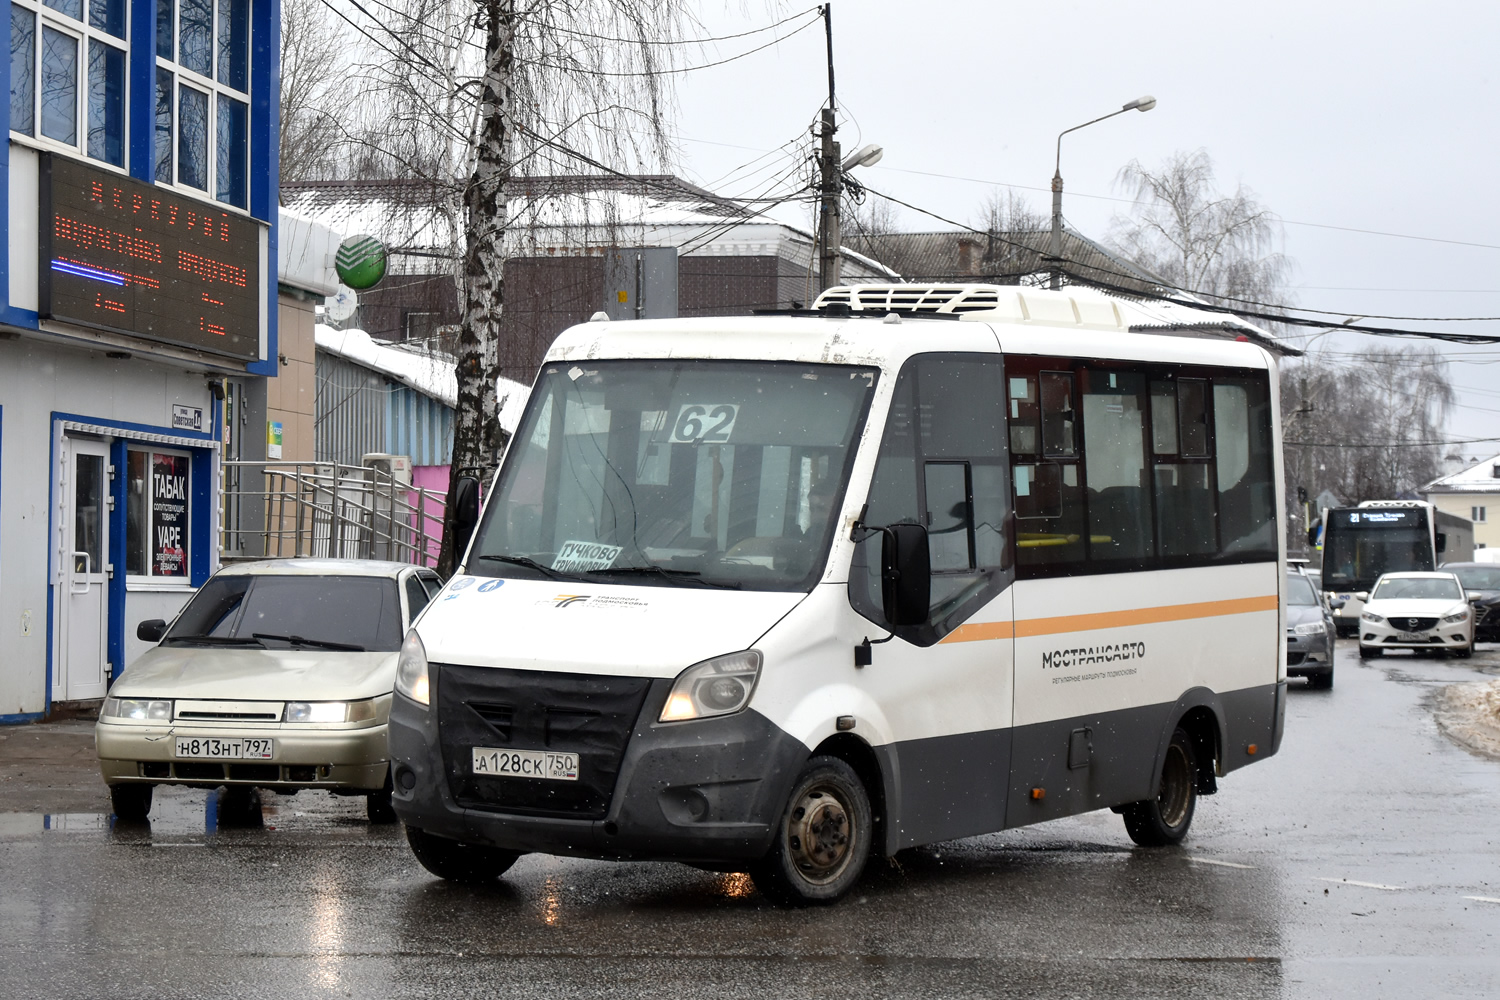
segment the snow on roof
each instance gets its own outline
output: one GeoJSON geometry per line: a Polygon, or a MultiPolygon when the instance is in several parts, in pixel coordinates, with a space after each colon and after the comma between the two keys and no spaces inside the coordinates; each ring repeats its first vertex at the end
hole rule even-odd
{"type": "MultiPolygon", "coordinates": [[[[455,361],[444,355],[422,353],[376,342],[362,329],[338,329],[319,323],[314,329],[317,348],[380,373],[451,408],[456,406],[457,388],[455,361]]],[[[502,429],[513,434],[530,393],[530,387],[502,377],[498,380],[499,418],[502,429]]]]}
{"type": "Polygon", "coordinates": [[[1434,480],[1422,488],[1420,492],[1424,494],[1437,493],[1500,493],[1500,453],[1481,461],[1463,470],[1434,480]]]}

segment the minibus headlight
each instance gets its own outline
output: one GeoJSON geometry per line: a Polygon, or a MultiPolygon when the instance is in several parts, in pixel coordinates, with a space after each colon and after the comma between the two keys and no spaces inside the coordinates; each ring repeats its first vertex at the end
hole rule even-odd
{"type": "Polygon", "coordinates": [[[676,680],[660,716],[660,722],[682,721],[731,714],[741,710],[748,704],[757,680],[763,657],[757,650],[747,650],[705,660],[686,669],[676,680]]]}
{"type": "Polygon", "coordinates": [[[428,665],[424,647],[414,628],[407,634],[400,651],[397,669],[395,689],[413,701],[425,706],[430,702],[428,665]]]}

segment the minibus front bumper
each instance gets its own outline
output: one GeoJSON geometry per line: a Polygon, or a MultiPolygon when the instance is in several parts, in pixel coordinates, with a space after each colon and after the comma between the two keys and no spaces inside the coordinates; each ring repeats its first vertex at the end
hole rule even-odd
{"type": "MultiPolygon", "coordinates": [[[[674,860],[710,866],[732,866],[764,856],[794,779],[810,750],[751,709],[726,717],[663,724],[656,722],[671,686],[671,680],[649,680],[635,721],[623,738],[617,773],[597,805],[574,797],[550,808],[545,793],[573,794],[568,782],[498,777],[485,779],[487,800],[476,801],[468,747],[492,742],[500,733],[471,728],[469,737],[452,734],[466,725],[465,714],[443,704],[422,706],[398,694],[393,701],[390,728],[395,810],[406,825],[438,836],[511,850],[606,859],[674,860]]],[[[529,745],[516,733],[516,749],[547,749],[542,744],[529,745]]],[[[586,756],[580,766],[581,779],[591,764],[586,756]]],[[[525,705],[514,710],[518,718],[527,714],[525,705]]]]}

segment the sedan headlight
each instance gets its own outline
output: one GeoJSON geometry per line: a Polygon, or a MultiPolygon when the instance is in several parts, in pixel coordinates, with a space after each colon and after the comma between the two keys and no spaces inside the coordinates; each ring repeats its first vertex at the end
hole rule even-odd
{"type": "Polygon", "coordinates": [[[397,691],[421,705],[428,705],[430,700],[428,665],[424,647],[416,631],[412,629],[407,635],[402,645],[399,656],[395,686],[397,691]]]}
{"type": "Polygon", "coordinates": [[[1324,634],[1326,630],[1324,622],[1318,621],[1295,625],[1295,634],[1305,636],[1324,634]]]}
{"type": "Polygon", "coordinates": [[[287,702],[284,712],[284,721],[288,723],[337,723],[367,721],[375,718],[377,714],[375,698],[349,702],[287,702]]]}
{"type": "Polygon", "coordinates": [[[1442,619],[1446,623],[1458,623],[1468,620],[1470,615],[1467,609],[1445,617],[1442,619]]]}
{"type": "Polygon", "coordinates": [[[733,714],[741,710],[748,704],[757,680],[762,661],[759,651],[747,650],[705,660],[686,669],[676,680],[660,716],[660,722],[680,721],[733,714]]]}
{"type": "Polygon", "coordinates": [[[116,718],[140,721],[170,722],[173,715],[173,702],[168,700],[124,699],[110,697],[105,700],[101,715],[107,718],[116,718]]]}
{"type": "Polygon", "coordinates": [[[1361,619],[1365,621],[1377,624],[1383,624],[1385,620],[1381,616],[1367,612],[1361,613],[1361,619]]]}

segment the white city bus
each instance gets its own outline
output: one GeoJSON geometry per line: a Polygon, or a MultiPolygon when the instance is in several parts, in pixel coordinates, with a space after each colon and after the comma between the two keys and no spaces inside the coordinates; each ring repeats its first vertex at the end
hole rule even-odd
{"type": "Polygon", "coordinates": [[[675,859],[711,869],[749,872],[765,894],[786,904],[835,900],[853,885],[870,855],[1111,807],[1141,845],[1178,843],[1215,780],[1278,749],[1285,693],[1277,387],[1273,357],[1252,343],[1132,334],[1103,295],[1010,288],[877,286],[830,290],[810,313],[756,317],[589,323],[564,331],[546,357],[522,422],[478,516],[473,483],[461,487],[460,519],[475,530],[462,565],[406,638],[390,723],[395,805],[420,863],[444,879],[492,880],[526,851],[614,859],[675,859]]]}

